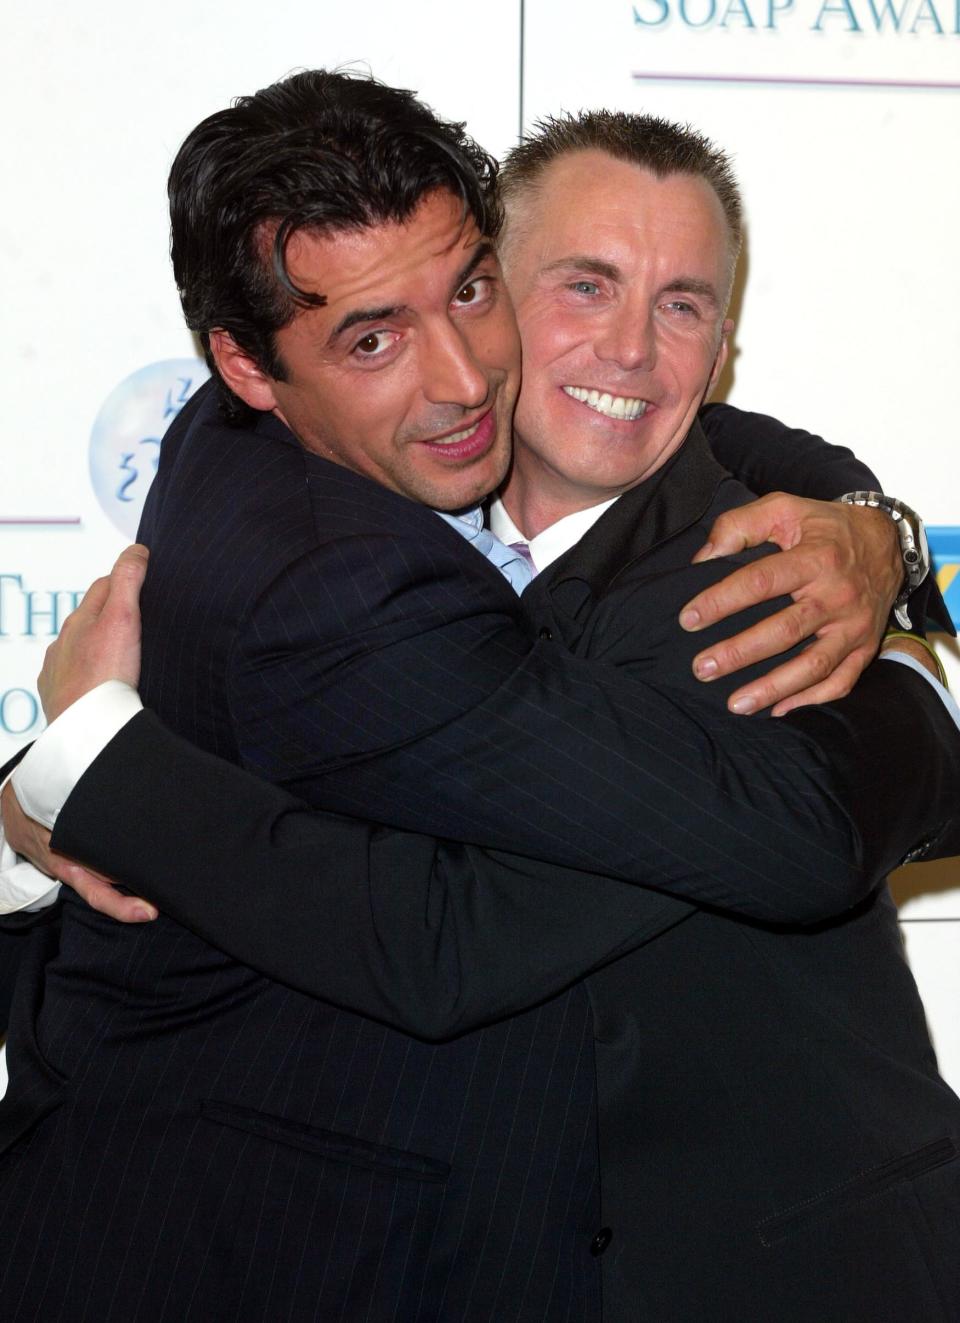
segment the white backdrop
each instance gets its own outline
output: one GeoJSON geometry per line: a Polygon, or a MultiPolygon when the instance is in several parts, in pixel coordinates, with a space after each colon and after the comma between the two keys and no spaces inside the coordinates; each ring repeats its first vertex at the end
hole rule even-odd
{"type": "MultiPolygon", "coordinates": [[[[893,491],[918,507],[936,530],[940,576],[956,619],[960,616],[960,500],[951,415],[960,335],[960,176],[955,165],[960,113],[960,8],[955,0],[597,0],[488,0],[482,9],[441,0],[366,0],[363,5],[242,0],[204,5],[168,0],[162,11],[103,0],[72,8],[46,0],[7,0],[0,51],[0,109],[7,132],[0,261],[5,300],[0,345],[6,377],[0,496],[0,758],[42,728],[33,682],[45,645],[78,595],[123,546],[145,491],[164,421],[196,384],[195,347],[183,327],[167,261],[165,175],[180,139],[202,116],[298,67],[359,62],[386,80],[414,88],[445,115],[464,118],[487,148],[501,153],[539,113],[597,105],[649,110],[692,121],[734,152],[747,199],[748,244],[737,296],[735,353],[722,387],[728,398],[854,446],[893,491]]],[[[960,1087],[960,1037],[954,1011],[960,991],[960,862],[902,870],[895,882],[908,944],[946,1075],[960,1087]]],[[[941,651],[960,689],[960,659],[952,644],[941,651]]],[[[893,750],[890,775],[904,774],[904,763],[893,750]]]]}

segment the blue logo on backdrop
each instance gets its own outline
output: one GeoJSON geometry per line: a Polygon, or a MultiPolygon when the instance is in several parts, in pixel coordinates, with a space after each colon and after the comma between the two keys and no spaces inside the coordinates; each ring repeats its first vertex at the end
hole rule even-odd
{"type": "Polygon", "coordinates": [[[960,630],[960,527],[942,526],[928,527],[927,532],[931,554],[938,583],[955,626],[960,630]]]}
{"type": "Polygon", "coordinates": [[[109,395],[99,412],[92,429],[90,447],[90,470],[92,485],[102,509],[121,532],[131,540],[135,538],[145,498],[157,467],[162,437],[172,420],[195,391],[210,376],[205,364],[198,359],[175,359],[157,362],[141,368],[123,380],[109,395]]]}

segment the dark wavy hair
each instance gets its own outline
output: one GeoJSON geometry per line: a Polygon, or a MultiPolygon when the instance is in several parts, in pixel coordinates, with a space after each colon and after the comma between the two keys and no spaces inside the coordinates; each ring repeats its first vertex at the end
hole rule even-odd
{"type": "Polygon", "coordinates": [[[443,121],[409,91],[389,87],[366,75],[322,70],[298,72],[208,117],[189,134],[175,158],[168,181],[173,269],[187,325],[198,334],[209,365],[220,386],[223,410],[232,421],[241,422],[250,412],[220,379],[209,348],[210,331],[223,328],[273,379],[284,380],[284,366],[277,353],[275,335],[301,308],[324,305],[325,296],[297,288],[286,271],[285,254],[290,239],[298,230],[327,233],[406,221],[426,195],[441,188],[454,193],[485,236],[496,239],[501,223],[496,162],[466,135],[463,124],[443,121]]]}

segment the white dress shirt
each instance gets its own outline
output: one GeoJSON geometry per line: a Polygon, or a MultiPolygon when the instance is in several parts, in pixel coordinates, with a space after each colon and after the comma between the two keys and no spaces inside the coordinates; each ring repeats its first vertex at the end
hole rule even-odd
{"type": "Polygon", "coordinates": [[[492,501],[489,511],[489,524],[491,532],[508,546],[523,542],[527,544],[535,570],[539,572],[545,569],[580,540],[584,535],[620,497],[616,496],[605,502],[573,513],[562,518],[528,541],[513,521],[499,497],[492,501]]]}

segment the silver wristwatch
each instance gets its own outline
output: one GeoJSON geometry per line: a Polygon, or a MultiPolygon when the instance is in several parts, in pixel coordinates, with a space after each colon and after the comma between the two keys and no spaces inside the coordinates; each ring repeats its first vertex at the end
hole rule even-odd
{"type": "Polygon", "coordinates": [[[918,514],[903,502],[879,492],[867,491],[852,491],[838,498],[841,503],[863,506],[879,509],[889,515],[895,522],[904,570],[904,583],[892,609],[900,627],[908,631],[913,628],[907,608],[908,599],[913,592],[926,578],[930,569],[930,558],[924,524],[918,514]]]}

